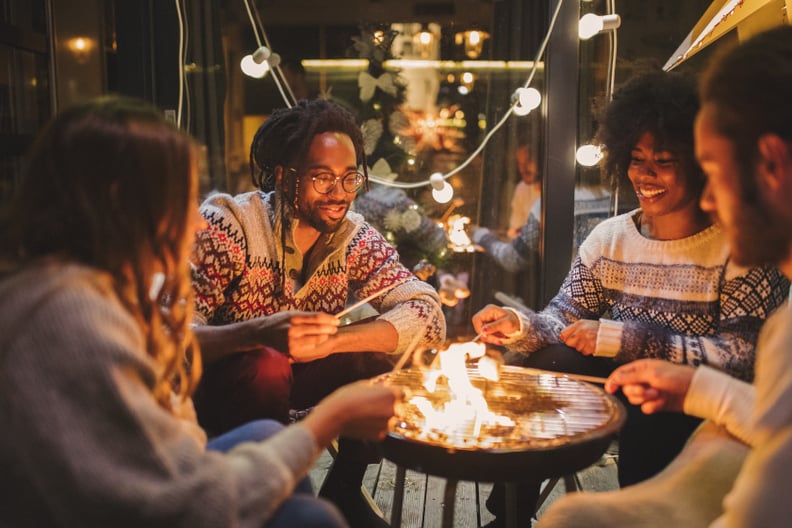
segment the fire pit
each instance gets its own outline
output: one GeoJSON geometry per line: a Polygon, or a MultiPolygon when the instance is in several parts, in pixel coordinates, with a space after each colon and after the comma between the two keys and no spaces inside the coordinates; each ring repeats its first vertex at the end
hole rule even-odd
{"type": "Polygon", "coordinates": [[[398,406],[395,420],[382,444],[383,456],[397,465],[391,526],[400,526],[406,468],[446,478],[442,527],[450,528],[454,525],[453,512],[457,483],[461,480],[506,483],[506,526],[513,527],[516,521],[517,499],[513,483],[526,478],[541,479],[570,475],[591,465],[599,459],[627,417],[619,401],[593,385],[560,374],[539,372],[512,366],[499,367],[496,382],[486,369],[465,366],[463,352],[455,351],[447,369],[435,370],[414,367],[386,374],[380,378],[406,388],[406,402],[398,406]],[[454,405],[460,400],[459,389],[466,393],[464,405],[454,405]]]}
{"type": "Polygon", "coordinates": [[[445,421],[440,428],[426,416],[452,398],[450,388],[441,382],[431,392],[423,386],[424,373],[419,369],[411,368],[384,375],[390,382],[406,388],[409,393],[408,401],[397,409],[397,420],[382,443],[384,456],[400,466],[450,479],[495,482],[522,480],[527,475],[546,478],[573,473],[597,461],[625,420],[625,412],[618,400],[592,385],[555,374],[537,374],[528,369],[507,366],[501,368],[500,380],[496,382],[485,379],[472,368],[467,369],[471,384],[483,393],[490,412],[501,418],[493,421],[489,415],[481,417],[477,411],[445,421]]]}

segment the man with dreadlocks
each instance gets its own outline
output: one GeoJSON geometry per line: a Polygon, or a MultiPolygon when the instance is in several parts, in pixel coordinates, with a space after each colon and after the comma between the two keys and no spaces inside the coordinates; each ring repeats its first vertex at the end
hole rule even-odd
{"type": "MultiPolygon", "coordinates": [[[[215,193],[200,207],[209,227],[198,234],[193,265],[193,285],[196,292],[197,320],[195,327],[206,369],[195,399],[200,423],[215,435],[258,417],[289,421],[289,410],[309,408],[340,385],[390,371],[393,358],[412,346],[434,347],[445,339],[445,325],[437,292],[402,265],[394,248],[373,228],[349,208],[359,189],[368,182],[362,134],[351,113],[326,100],[300,101],[294,108],[276,110],[257,132],[250,152],[251,174],[258,191],[233,196],[215,193]],[[370,303],[381,314],[372,320],[340,327],[336,314],[343,310],[350,298],[360,298],[393,287],[370,303]]],[[[354,526],[376,526],[385,522],[374,515],[360,493],[360,485],[368,463],[377,461],[370,448],[342,437],[339,454],[319,494],[335,502],[354,526]]]]}

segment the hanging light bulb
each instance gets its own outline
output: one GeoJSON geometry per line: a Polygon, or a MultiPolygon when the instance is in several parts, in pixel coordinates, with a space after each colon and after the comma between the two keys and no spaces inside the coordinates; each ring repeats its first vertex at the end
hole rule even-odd
{"type": "Polygon", "coordinates": [[[455,43],[458,45],[463,46],[466,56],[471,59],[477,59],[480,55],[483,49],[484,40],[491,38],[488,32],[478,29],[469,29],[455,34],[455,43]]]}
{"type": "Polygon", "coordinates": [[[620,28],[621,20],[619,14],[599,15],[588,13],[579,20],[579,39],[586,40],[603,31],[620,28]]]}
{"type": "Polygon", "coordinates": [[[576,152],[576,159],[579,164],[583,166],[589,167],[596,166],[603,157],[602,146],[590,144],[586,144],[579,147],[576,152]]]}
{"type": "Polygon", "coordinates": [[[272,53],[266,46],[260,46],[254,53],[244,56],[240,62],[240,66],[243,72],[247,75],[254,78],[263,78],[271,68],[280,64],[280,56],[276,53],[272,53]]]}
{"type": "Polygon", "coordinates": [[[515,91],[512,98],[514,113],[519,116],[523,116],[526,115],[539,106],[541,102],[541,93],[536,89],[532,87],[527,88],[521,87],[515,91]]]}
{"type": "Polygon", "coordinates": [[[433,188],[432,193],[433,198],[439,203],[448,203],[453,197],[453,187],[446,181],[441,173],[433,173],[430,177],[430,182],[433,188]]]}
{"type": "Polygon", "coordinates": [[[422,59],[427,59],[432,58],[434,52],[435,42],[435,35],[429,24],[423,24],[418,32],[413,35],[413,46],[417,56],[422,59]]]}

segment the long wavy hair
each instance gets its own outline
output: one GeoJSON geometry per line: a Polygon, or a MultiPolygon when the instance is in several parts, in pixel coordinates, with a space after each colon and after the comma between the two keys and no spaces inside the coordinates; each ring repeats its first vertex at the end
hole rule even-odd
{"type": "Polygon", "coordinates": [[[161,367],[153,395],[161,406],[170,409],[173,392],[184,398],[191,394],[200,375],[200,354],[189,326],[193,308],[188,262],[193,233],[188,233],[190,218],[197,204],[195,148],[191,139],[163,119],[157,110],[138,100],[119,97],[105,97],[64,110],[41,132],[30,152],[15,196],[0,217],[0,237],[5,241],[0,252],[5,265],[18,268],[38,259],[49,257],[78,262],[106,272],[113,277],[116,292],[123,305],[137,320],[146,338],[147,352],[161,367]]]}

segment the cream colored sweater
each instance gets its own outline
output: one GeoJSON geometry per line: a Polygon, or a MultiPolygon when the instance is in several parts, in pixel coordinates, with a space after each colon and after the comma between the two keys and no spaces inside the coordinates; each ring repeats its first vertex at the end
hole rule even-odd
{"type": "Polygon", "coordinates": [[[292,491],[296,482],[308,472],[319,453],[312,434],[301,425],[291,426],[266,442],[242,444],[226,455],[206,451],[199,435],[196,442],[195,423],[180,419],[159,406],[151,396],[157,366],[146,356],[143,333],[113,293],[110,277],[96,270],[72,264],[47,263],[0,279],[0,468],[0,488],[4,489],[0,526],[29,527],[55,526],[70,527],[261,527],[292,491]]]}

